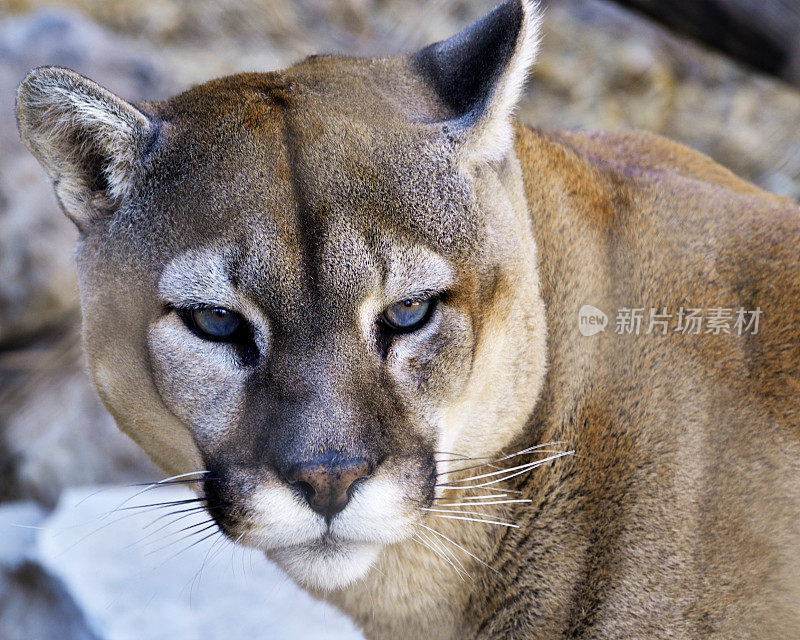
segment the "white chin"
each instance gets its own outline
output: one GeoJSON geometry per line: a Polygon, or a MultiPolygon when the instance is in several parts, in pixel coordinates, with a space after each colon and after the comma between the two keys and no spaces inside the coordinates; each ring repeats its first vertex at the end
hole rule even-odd
{"type": "Polygon", "coordinates": [[[364,577],[380,554],[381,544],[361,542],[333,541],[325,540],[306,545],[280,548],[271,550],[268,554],[288,575],[303,586],[320,591],[331,591],[343,588],[364,577]]]}

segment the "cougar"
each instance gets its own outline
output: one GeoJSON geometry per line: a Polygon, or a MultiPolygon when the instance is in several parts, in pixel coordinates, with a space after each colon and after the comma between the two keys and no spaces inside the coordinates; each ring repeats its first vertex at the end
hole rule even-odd
{"type": "Polygon", "coordinates": [[[306,589],[348,613],[370,638],[629,638],[800,638],[800,271],[800,210],[795,202],[762,191],[695,151],[651,134],[542,131],[515,122],[513,112],[537,50],[540,20],[535,2],[509,0],[455,36],[413,53],[379,60],[315,55],[284,71],[240,74],[204,83],[168,100],[132,105],[71,70],[47,66],[33,70],[18,90],[17,113],[22,139],[51,176],[60,205],[80,231],[76,252],[86,352],[96,390],[118,423],[165,472],[189,482],[221,531],[234,542],[261,550],[306,589]]]}

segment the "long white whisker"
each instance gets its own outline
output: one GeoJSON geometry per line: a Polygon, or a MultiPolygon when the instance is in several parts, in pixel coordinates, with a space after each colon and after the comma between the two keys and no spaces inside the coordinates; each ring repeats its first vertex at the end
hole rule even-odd
{"type": "Polygon", "coordinates": [[[539,450],[545,447],[561,445],[566,444],[566,441],[553,441],[533,446],[505,456],[497,459],[493,462],[498,462],[502,461],[521,455],[535,451],[539,450]]]}
{"type": "Polygon", "coordinates": [[[435,451],[432,453],[437,454],[441,454],[455,456],[462,459],[475,459],[473,458],[459,453],[447,451],[435,451]]]}
{"type": "Polygon", "coordinates": [[[447,484],[453,484],[478,480],[484,478],[491,477],[511,472],[522,469],[532,468],[554,459],[555,459],[572,452],[559,452],[558,454],[539,460],[526,463],[518,466],[482,474],[462,479],[454,480],[447,484]]]}
{"type": "MultiPolygon", "coordinates": [[[[500,482],[503,482],[526,472],[554,459],[560,458],[568,455],[572,455],[575,451],[568,451],[558,455],[549,457],[545,459],[524,465],[523,464],[521,470],[504,477],[474,485],[461,485],[460,488],[469,489],[485,488],[500,482]]],[[[465,481],[479,478],[480,476],[475,478],[465,479],[465,481]]]]}
{"type": "Polygon", "coordinates": [[[482,463],[465,467],[459,467],[457,468],[444,470],[436,473],[436,476],[440,476],[474,469],[478,468],[487,467],[487,466],[496,469],[501,469],[496,465],[488,462],[486,463],[482,463]]]}
{"type": "Polygon", "coordinates": [[[442,496],[433,499],[437,500],[451,500],[455,499],[468,500],[485,500],[497,498],[503,498],[507,497],[507,493],[500,493],[498,494],[489,495],[469,496],[464,496],[457,498],[448,497],[442,496]]]}
{"type": "Polygon", "coordinates": [[[422,536],[435,547],[441,550],[446,560],[448,557],[460,567],[466,577],[471,579],[471,576],[458,557],[443,544],[439,544],[439,542],[429,534],[421,531],[416,534],[422,536]]]}
{"type": "Polygon", "coordinates": [[[431,544],[434,548],[439,549],[444,557],[449,558],[461,568],[465,575],[469,576],[469,574],[459,559],[453,555],[451,551],[441,544],[434,538],[433,538],[427,533],[423,531],[418,531],[417,535],[421,536],[431,544]]]}
{"type": "Polygon", "coordinates": [[[519,525],[500,521],[479,519],[463,516],[445,515],[434,514],[430,517],[450,519],[463,520],[495,525],[511,527],[515,528],[519,528],[519,525]]]}
{"type": "MultiPolygon", "coordinates": [[[[564,453],[553,449],[545,449],[547,446],[566,443],[559,441],[542,444],[527,448],[517,452],[483,463],[470,466],[444,470],[436,474],[438,476],[461,472],[486,466],[496,469],[504,470],[494,464],[511,458],[529,453],[564,453]]],[[[463,460],[439,460],[436,462],[463,462],[463,460]]],[[[485,458],[474,458],[475,460],[480,459],[487,459],[485,458]]]]}
{"type": "Polygon", "coordinates": [[[498,571],[492,567],[491,567],[485,562],[473,554],[465,548],[451,539],[447,536],[436,530],[424,524],[419,523],[419,527],[420,526],[434,534],[444,539],[449,542],[474,559],[486,567],[496,572],[498,571]]]}
{"type": "MultiPolygon", "coordinates": [[[[430,512],[434,514],[443,513],[469,515],[478,516],[482,518],[495,518],[497,517],[489,513],[475,511],[459,510],[420,508],[422,510],[430,512]]],[[[513,523],[497,518],[501,523],[511,526],[513,523]]],[[[440,516],[434,515],[431,517],[438,517],[440,516]]]]}
{"type": "Polygon", "coordinates": [[[461,570],[448,558],[434,548],[432,546],[416,536],[411,538],[412,541],[422,545],[430,550],[437,556],[443,559],[450,564],[457,573],[462,580],[464,579],[461,570]]]}
{"type": "MultiPolygon", "coordinates": [[[[455,490],[478,489],[490,491],[495,491],[499,490],[508,493],[522,494],[522,491],[497,487],[487,487],[483,484],[472,486],[449,486],[446,484],[435,485],[441,489],[439,490],[455,490]]],[[[496,482],[502,481],[500,479],[496,482]]]]}
{"type": "Polygon", "coordinates": [[[445,508],[445,507],[468,506],[472,507],[477,506],[502,504],[519,503],[530,503],[533,501],[529,499],[513,499],[511,500],[503,500],[479,502],[463,502],[455,503],[437,504],[437,507],[445,508]]]}

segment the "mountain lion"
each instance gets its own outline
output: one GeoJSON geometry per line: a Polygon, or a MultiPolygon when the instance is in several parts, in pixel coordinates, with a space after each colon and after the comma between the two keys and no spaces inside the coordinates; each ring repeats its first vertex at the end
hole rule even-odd
{"type": "Polygon", "coordinates": [[[371,638],[800,638],[800,287],[800,210],[794,202],[762,192],[700,154],[654,135],[539,131],[514,122],[512,114],[538,47],[539,16],[533,2],[509,0],[455,36],[412,54],[385,59],[313,56],[282,72],[243,74],[211,81],[165,101],[134,106],[70,70],[46,66],[33,71],[19,87],[17,112],[22,139],[51,176],[60,204],[80,230],[77,255],[86,349],[96,389],[118,423],[167,472],[191,482],[222,533],[241,544],[261,549],[301,585],[350,614],[371,638]]]}

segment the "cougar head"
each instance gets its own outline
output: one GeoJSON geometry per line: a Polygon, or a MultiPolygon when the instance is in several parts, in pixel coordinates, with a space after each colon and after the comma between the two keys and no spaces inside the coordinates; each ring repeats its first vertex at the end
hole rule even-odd
{"type": "Polygon", "coordinates": [[[165,101],[133,106],[70,69],[36,68],[18,88],[17,112],[22,139],[51,176],[61,207],[80,229],[77,258],[86,350],[97,391],[119,424],[168,473],[206,472],[201,491],[218,526],[232,539],[264,550],[301,583],[323,590],[338,589],[365,575],[383,548],[410,538],[436,496],[443,452],[482,457],[500,450],[521,432],[537,398],[545,370],[545,328],[533,240],[513,138],[511,114],[537,47],[538,18],[533,4],[510,0],[454,37],[409,55],[383,59],[314,56],[282,72],[242,74],[209,82],[165,101]]]}

